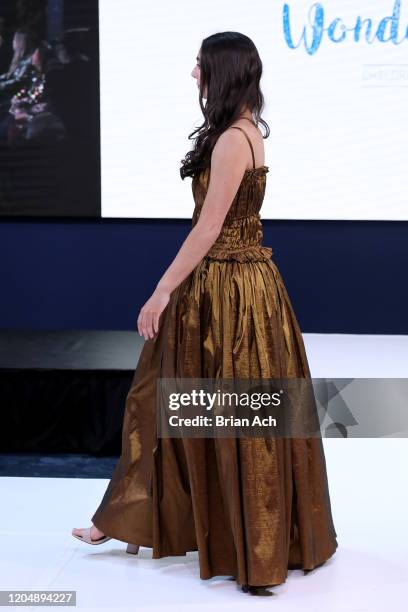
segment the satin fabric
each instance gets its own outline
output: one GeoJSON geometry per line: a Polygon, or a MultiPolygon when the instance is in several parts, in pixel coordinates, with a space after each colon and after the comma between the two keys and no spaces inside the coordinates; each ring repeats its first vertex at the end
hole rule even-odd
{"type": "MultiPolygon", "coordinates": [[[[156,377],[238,378],[311,377],[300,329],[282,278],[272,258],[272,248],[262,245],[263,234],[260,211],[264,197],[268,166],[246,171],[217,240],[200,263],[174,291],[160,318],[159,332],[156,338],[145,341],[126,402],[122,439],[122,454],[92,522],[107,535],[119,540],[152,548],[152,557],[157,558],[198,550],[200,577],[206,579],[219,575],[234,576],[238,584],[277,585],[286,580],[290,568],[310,570],[325,562],[337,549],[336,531],[333,524],[324,451],[321,438],[275,438],[161,439],[156,436],[156,377]]],[[[195,204],[191,226],[197,223],[208,187],[210,173],[208,169],[193,177],[192,188],[195,204]]]]}

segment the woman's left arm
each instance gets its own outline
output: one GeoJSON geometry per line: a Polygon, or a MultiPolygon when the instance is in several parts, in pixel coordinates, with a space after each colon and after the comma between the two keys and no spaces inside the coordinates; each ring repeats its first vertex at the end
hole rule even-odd
{"type": "Polygon", "coordinates": [[[146,340],[153,337],[158,332],[159,324],[159,317],[168,303],[172,292],[194,269],[208,252],[220,233],[226,216],[242,180],[246,165],[246,148],[237,130],[225,130],[218,139],[214,147],[211,158],[211,169],[210,180],[207,193],[197,222],[190,232],[173,261],[159,281],[152,295],[142,308],[137,319],[137,323],[139,334],[144,336],[146,340]]]}

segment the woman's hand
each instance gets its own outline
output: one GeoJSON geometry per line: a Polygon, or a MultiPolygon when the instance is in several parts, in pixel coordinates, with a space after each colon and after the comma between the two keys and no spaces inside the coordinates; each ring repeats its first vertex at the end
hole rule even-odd
{"type": "Polygon", "coordinates": [[[159,327],[159,317],[169,302],[170,296],[170,292],[162,289],[156,289],[149,299],[141,309],[137,320],[137,324],[139,335],[143,335],[145,339],[153,338],[158,331],[159,327]]]}

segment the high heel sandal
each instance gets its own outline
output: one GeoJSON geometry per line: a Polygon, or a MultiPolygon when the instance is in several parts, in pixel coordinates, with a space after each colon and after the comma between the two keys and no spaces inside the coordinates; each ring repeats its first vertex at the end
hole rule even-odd
{"type": "MultiPolygon", "coordinates": [[[[98,545],[106,542],[112,538],[109,536],[104,536],[95,540],[91,538],[91,530],[92,526],[87,528],[82,529],[83,535],[80,535],[72,533],[73,536],[78,539],[92,545],[98,545]]],[[[133,545],[135,544],[128,543],[126,550],[127,553],[132,554],[138,554],[139,549],[139,545],[133,545]]]]}
{"type": "Polygon", "coordinates": [[[97,545],[102,544],[113,538],[106,536],[106,535],[102,537],[95,540],[91,538],[91,530],[92,526],[87,528],[82,529],[82,531],[83,535],[80,535],[72,533],[73,537],[92,545],[97,545]]]}

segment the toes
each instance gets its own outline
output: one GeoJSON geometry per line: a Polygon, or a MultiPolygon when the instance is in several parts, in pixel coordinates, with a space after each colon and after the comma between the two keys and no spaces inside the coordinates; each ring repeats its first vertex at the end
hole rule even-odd
{"type": "Polygon", "coordinates": [[[76,535],[77,536],[82,537],[81,529],[79,528],[73,528],[72,531],[72,535],[76,535]]]}

